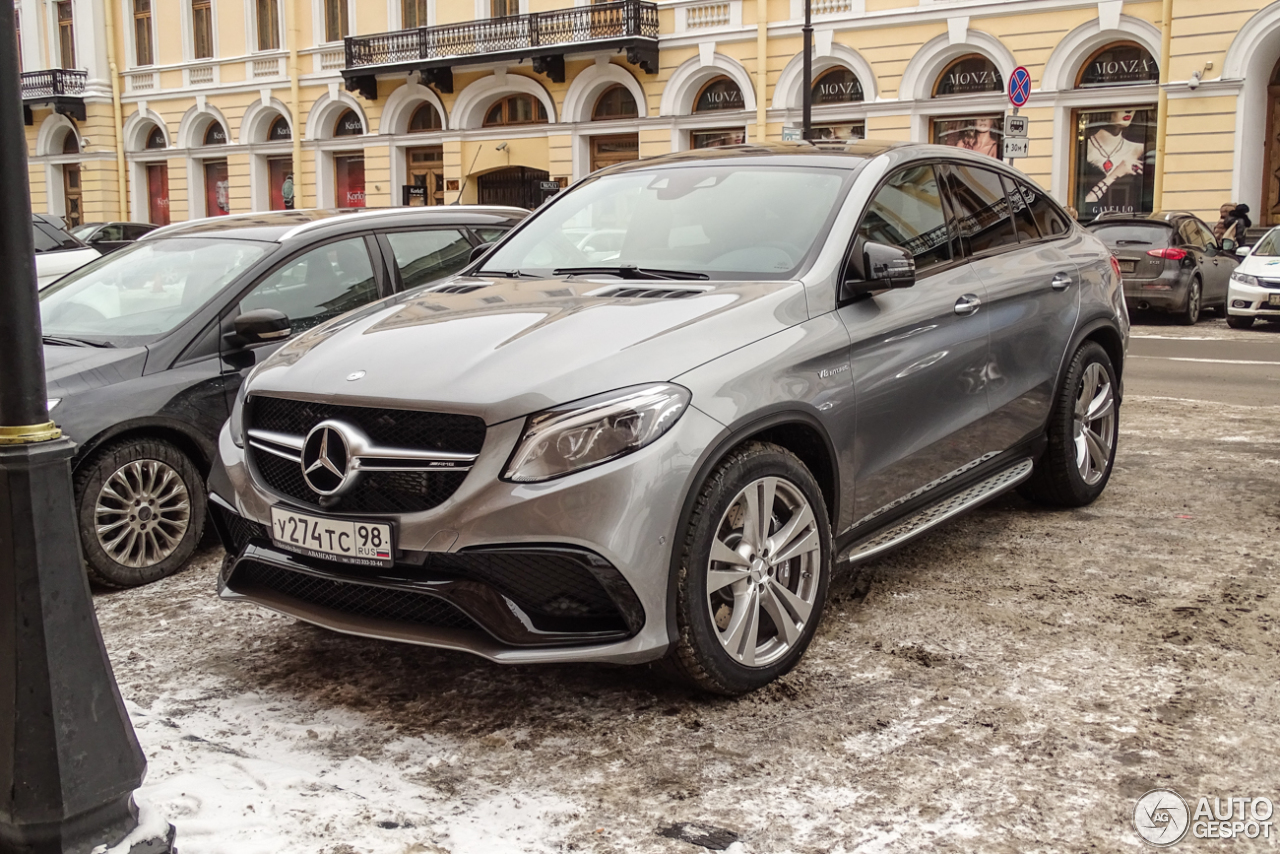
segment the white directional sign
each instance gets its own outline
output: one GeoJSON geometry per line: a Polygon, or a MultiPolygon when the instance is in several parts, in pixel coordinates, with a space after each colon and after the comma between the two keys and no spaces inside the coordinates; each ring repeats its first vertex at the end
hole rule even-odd
{"type": "Polygon", "coordinates": [[[1012,138],[1006,137],[1004,140],[1004,157],[1008,159],[1024,157],[1028,157],[1029,147],[1029,140],[1025,138],[1012,138]]]}
{"type": "Polygon", "coordinates": [[[1022,116],[1006,115],[1004,123],[1004,134],[1006,138],[1026,138],[1028,135],[1028,119],[1022,116]]]}

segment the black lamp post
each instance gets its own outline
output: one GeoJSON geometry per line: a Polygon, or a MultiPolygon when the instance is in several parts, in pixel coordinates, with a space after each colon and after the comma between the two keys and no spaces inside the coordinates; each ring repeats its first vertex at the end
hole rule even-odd
{"type": "Polygon", "coordinates": [[[811,0],[805,0],[804,6],[803,47],[802,106],[802,140],[812,140],[812,63],[813,29],[811,21],[811,0]]]}
{"type": "MultiPolygon", "coordinates": [[[[70,473],[74,444],[50,423],[47,405],[27,178],[26,147],[13,15],[0,14],[0,168],[9,177],[0,183],[0,851],[18,854],[87,854],[98,845],[119,846],[138,827],[131,795],[141,783],[146,764],[125,710],[103,646],[81,560],[70,473]]],[[[161,839],[128,840],[133,854],[172,851],[172,827],[161,839]]]]}

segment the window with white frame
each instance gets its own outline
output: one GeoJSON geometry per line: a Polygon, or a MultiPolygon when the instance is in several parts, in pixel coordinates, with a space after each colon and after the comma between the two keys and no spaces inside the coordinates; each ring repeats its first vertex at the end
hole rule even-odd
{"type": "Polygon", "coordinates": [[[280,34],[280,20],[278,0],[255,0],[257,37],[257,51],[277,50],[281,47],[280,34]]]}
{"type": "Polygon", "coordinates": [[[340,41],[350,34],[349,9],[348,0],[323,0],[324,23],[325,41],[330,42],[340,41]]]}
{"type": "Polygon", "coordinates": [[[206,59],[214,57],[212,0],[191,0],[191,18],[193,58],[198,59],[206,59]]]}
{"type": "Polygon", "coordinates": [[[154,61],[154,55],[152,29],[152,0],[132,0],[134,24],[134,51],[135,65],[140,67],[153,65],[154,61]]]}

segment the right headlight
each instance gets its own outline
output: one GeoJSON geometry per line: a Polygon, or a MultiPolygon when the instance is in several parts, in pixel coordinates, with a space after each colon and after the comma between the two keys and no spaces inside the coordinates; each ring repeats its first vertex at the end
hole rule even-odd
{"type": "Polygon", "coordinates": [[[1230,277],[1230,280],[1239,284],[1256,287],[1260,286],[1259,280],[1254,276],[1245,274],[1238,272],[1233,272],[1230,277]]]}
{"type": "Polygon", "coordinates": [[[508,464],[503,479],[517,482],[535,482],[548,480],[603,463],[645,447],[667,432],[689,405],[691,393],[683,387],[667,383],[654,383],[626,388],[567,404],[529,417],[523,436],[508,464]]]}

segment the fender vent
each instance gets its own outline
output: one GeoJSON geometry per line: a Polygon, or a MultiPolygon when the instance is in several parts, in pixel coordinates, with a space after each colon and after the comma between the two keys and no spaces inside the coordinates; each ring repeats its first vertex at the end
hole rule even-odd
{"type": "Polygon", "coordinates": [[[486,284],[448,283],[424,289],[425,292],[438,293],[467,294],[480,290],[489,286],[486,284]]]}
{"type": "Polygon", "coordinates": [[[692,297],[705,292],[710,288],[700,287],[648,286],[615,286],[593,292],[587,295],[608,298],[670,299],[676,299],[692,297]]]}

